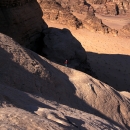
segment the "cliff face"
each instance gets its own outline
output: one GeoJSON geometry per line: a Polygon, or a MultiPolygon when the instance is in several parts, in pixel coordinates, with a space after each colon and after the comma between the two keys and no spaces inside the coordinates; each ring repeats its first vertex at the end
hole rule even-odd
{"type": "Polygon", "coordinates": [[[39,6],[39,5],[36,0],[16,0],[18,1],[10,0],[1,0],[0,3],[0,32],[1,32],[10,36],[13,38],[21,44],[25,45],[25,46],[29,43],[33,41],[37,38],[38,38],[42,29],[46,28],[47,26],[43,19],[42,18],[43,14],[39,6]]]}
{"type": "Polygon", "coordinates": [[[56,0],[56,2],[57,2],[64,8],[68,8],[71,12],[75,12],[85,14],[88,12],[90,15],[90,13],[93,14],[93,8],[89,3],[88,5],[87,0],[85,3],[85,0],[56,0]]]}
{"type": "Polygon", "coordinates": [[[96,12],[103,14],[113,15],[124,14],[130,9],[130,0],[85,0],[89,3],[99,5],[98,10],[97,8],[96,12]]]}
{"type": "Polygon", "coordinates": [[[43,19],[53,21],[55,21],[61,24],[66,25],[71,28],[78,28],[82,26],[82,24],[80,20],[78,20],[73,14],[72,15],[68,9],[64,8],[55,1],[53,0],[37,0],[44,14],[43,19]]]}

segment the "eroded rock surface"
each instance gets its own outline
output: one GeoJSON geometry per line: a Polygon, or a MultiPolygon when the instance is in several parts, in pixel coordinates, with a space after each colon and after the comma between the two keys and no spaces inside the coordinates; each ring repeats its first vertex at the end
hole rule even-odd
{"type": "Polygon", "coordinates": [[[43,16],[44,19],[46,20],[55,21],[61,24],[66,25],[71,28],[80,28],[80,25],[82,28],[82,24],[81,21],[77,19],[74,15],[70,13],[68,9],[61,8],[63,7],[54,1],[52,0],[46,1],[48,0],[38,0],[38,2],[42,10],[44,15],[43,16]]]}
{"type": "Polygon", "coordinates": [[[91,6],[86,3],[82,1],[78,2],[78,1],[75,2],[71,0],[69,1],[64,1],[60,0],[56,2],[51,0],[47,1],[48,0],[38,0],[38,2],[42,10],[44,15],[43,16],[44,19],[47,20],[59,23],[65,25],[66,25],[70,28],[77,28],[75,29],[82,28],[86,28],[91,31],[98,31],[104,33],[111,33],[115,36],[117,36],[118,32],[115,30],[110,28],[103,24],[101,20],[97,18],[94,14],[94,10],[93,10],[92,6],[91,6]],[[77,18],[71,13],[72,11],[74,12],[81,13],[85,12],[83,13],[87,16],[86,17],[84,20],[80,20],[77,18]],[[78,7],[79,9],[75,8],[78,7]],[[70,8],[74,7],[73,8],[73,9],[70,8]],[[81,9],[80,10],[80,11],[77,10],[81,9]],[[79,3],[81,2],[82,4],[79,3]]]}
{"type": "Polygon", "coordinates": [[[95,8],[96,12],[102,14],[108,15],[112,15],[125,14],[130,8],[130,1],[128,0],[113,0],[115,1],[111,0],[107,1],[108,0],[95,0],[97,1],[93,0],[90,0],[86,2],[91,3],[95,5],[98,5],[98,8],[95,8]]]}
{"type": "Polygon", "coordinates": [[[96,9],[96,13],[104,15],[113,15],[111,16],[115,15],[114,16],[118,14],[117,7],[118,6],[114,3],[112,2],[108,2],[105,4],[100,6],[96,9]]]}
{"type": "Polygon", "coordinates": [[[86,0],[56,0],[56,2],[58,2],[63,8],[67,8],[68,9],[72,12],[78,12],[76,13],[86,14],[84,15],[88,14],[86,13],[93,14],[94,11],[92,6],[86,2],[84,1],[86,0]]]}
{"type": "MultiPolygon", "coordinates": [[[[54,125],[48,125],[53,129],[69,129],[71,125],[77,129],[78,128],[102,129],[106,128],[117,129],[130,129],[130,103],[129,99],[124,96],[120,94],[115,90],[109,86],[95,79],[88,75],[78,71],[65,67],[56,64],[51,62],[40,56],[24,48],[17,44],[10,38],[2,34],[1,33],[0,52],[0,69],[0,73],[1,77],[0,80],[1,88],[0,95],[1,107],[12,107],[12,105],[15,107],[21,108],[27,111],[36,113],[39,115],[47,118],[47,124],[53,120],[53,123],[56,122],[66,126],[66,127],[54,125]],[[56,109],[61,112],[50,111],[46,116],[44,112],[47,109],[38,109],[36,106],[43,108],[56,109]],[[87,116],[86,113],[91,113],[93,116],[87,116]],[[108,121],[104,123],[104,119],[108,121]],[[63,115],[59,113],[63,113],[63,115]]],[[[14,110],[11,109],[4,111],[1,108],[0,120],[2,121],[1,126],[3,129],[3,125],[8,123],[7,128],[9,128],[13,121],[15,126],[19,126],[20,128],[14,127],[19,129],[22,128],[23,124],[27,125],[27,122],[23,121],[27,119],[28,124],[30,120],[29,120],[23,116],[27,113],[18,110],[20,114],[12,114],[14,110]],[[18,115],[18,119],[24,119],[24,120],[15,120],[18,115]],[[18,124],[22,123],[22,125],[18,124]]],[[[38,117],[29,114],[29,116],[32,120],[33,123],[36,118],[35,127],[39,126],[38,128],[42,126],[41,122],[37,126],[37,121],[39,121],[38,117]]],[[[40,121],[46,120],[44,117],[40,121]]],[[[29,124],[28,127],[31,125],[29,124]]]]}
{"type": "Polygon", "coordinates": [[[120,31],[120,35],[121,35],[125,36],[130,37],[130,23],[126,24],[128,25],[123,26],[123,27],[120,31]]]}
{"type": "Polygon", "coordinates": [[[68,29],[64,29],[48,28],[43,33],[45,34],[44,41],[44,46],[41,54],[50,60],[59,64],[64,65],[65,60],[68,60],[68,66],[87,73],[91,75],[95,75],[94,74],[91,69],[88,62],[87,61],[87,56],[86,52],[79,41],[74,37],[68,29]]]}
{"type": "Polygon", "coordinates": [[[10,1],[2,0],[0,2],[0,32],[1,32],[8,35],[12,37],[21,44],[25,45],[33,41],[39,37],[41,31],[45,28],[47,28],[47,25],[42,18],[43,13],[42,12],[40,7],[36,0],[24,0],[14,1],[8,0],[10,1]]]}

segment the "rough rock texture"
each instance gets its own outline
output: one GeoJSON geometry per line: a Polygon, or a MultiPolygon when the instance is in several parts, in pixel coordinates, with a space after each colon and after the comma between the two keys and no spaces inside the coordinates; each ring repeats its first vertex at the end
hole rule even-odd
{"type": "Polygon", "coordinates": [[[68,9],[72,12],[75,12],[84,14],[89,13],[89,14],[93,14],[94,11],[92,6],[86,2],[84,1],[86,0],[56,0],[56,2],[58,2],[63,8],[67,8],[68,9]]]}
{"type": "Polygon", "coordinates": [[[28,50],[23,48],[19,45],[15,43],[12,39],[2,34],[0,36],[0,62],[0,76],[1,74],[0,83],[0,97],[1,107],[8,107],[12,105],[15,107],[21,108],[27,111],[34,113],[34,112],[41,116],[46,117],[39,121],[40,117],[32,114],[28,114],[25,112],[11,108],[5,110],[7,111],[0,110],[0,127],[2,128],[5,126],[6,129],[11,127],[17,129],[23,128],[24,130],[24,125],[30,127],[30,121],[37,124],[35,126],[33,123],[34,128],[40,129],[43,125],[43,119],[47,118],[47,122],[43,129],[47,129],[48,127],[54,129],[70,129],[72,124],[72,127],[80,129],[111,129],[130,129],[130,103],[129,99],[120,94],[115,90],[109,86],[95,79],[90,76],[78,71],[65,67],[55,64],[36,54],[28,50]],[[47,112],[46,109],[40,109],[42,108],[55,109],[61,112],[59,114],[55,111],[49,111],[52,113],[47,112]],[[51,123],[60,124],[57,126],[51,124],[51,123]],[[91,113],[90,116],[86,113],[91,113]],[[110,122],[102,120],[105,119],[110,122]],[[83,111],[77,111],[81,109],[83,111]],[[15,110],[16,114],[13,114],[15,110]],[[24,121],[27,119],[27,122],[24,121]]]}
{"type": "MultiPolygon", "coordinates": [[[[104,4],[108,1],[106,0],[84,0],[87,2],[93,4],[104,4]]],[[[109,1],[111,0],[107,0],[109,1]]]]}
{"type": "Polygon", "coordinates": [[[102,13],[104,14],[111,15],[125,14],[130,8],[130,1],[128,0],[95,0],[97,1],[93,0],[90,0],[86,2],[98,5],[99,3],[99,6],[96,10],[96,12],[103,14],[102,13]]]}
{"type": "Polygon", "coordinates": [[[68,25],[68,27],[73,28],[80,28],[80,25],[82,28],[82,24],[81,21],[77,19],[74,15],[69,12],[69,10],[63,8],[58,4],[54,1],[52,0],[46,1],[48,0],[38,0],[38,2],[44,14],[43,17],[43,19],[47,20],[56,21],[61,24],[66,25],[68,25]]]}
{"type": "Polygon", "coordinates": [[[100,6],[96,9],[96,13],[98,13],[104,15],[114,15],[114,16],[118,14],[117,9],[117,5],[115,3],[111,2],[107,2],[106,4],[100,6]]]}
{"type": "Polygon", "coordinates": [[[16,1],[12,0],[0,0],[0,32],[1,32],[8,35],[12,37],[21,44],[23,44],[25,45],[33,41],[39,37],[39,34],[42,30],[43,29],[47,27],[47,26],[43,19],[42,18],[43,13],[42,12],[40,8],[38,2],[37,4],[36,0],[20,0],[16,1]]]}
{"type": "MultiPolygon", "coordinates": [[[[78,5],[77,1],[76,3],[73,1],[66,2],[68,1],[57,1],[62,5],[60,5],[54,1],[50,0],[38,0],[38,2],[42,10],[44,15],[43,14],[43,19],[60,23],[61,24],[67,25],[70,28],[82,28],[82,27],[86,28],[91,31],[99,31],[103,33],[111,33],[115,36],[117,36],[118,32],[115,30],[111,29],[102,23],[103,22],[94,15],[94,11],[90,9],[91,10],[87,9],[83,10],[86,11],[86,19],[84,20],[80,20],[74,16],[71,12],[70,7],[76,7],[72,5],[74,4],[78,5]],[[66,6],[63,6],[62,3],[63,2],[66,6]]],[[[91,9],[91,6],[87,5],[84,4],[85,7],[90,7],[91,9]]],[[[79,6],[80,9],[84,9],[83,8],[79,6]]]]}
{"type": "Polygon", "coordinates": [[[97,31],[102,33],[105,34],[109,33],[113,35],[113,36],[117,36],[118,35],[118,31],[114,29],[112,29],[104,24],[103,24],[101,19],[99,19],[96,17],[91,15],[87,15],[86,19],[83,21],[83,27],[91,31],[96,32],[97,31]]]}
{"type": "Polygon", "coordinates": [[[123,28],[119,31],[120,35],[121,35],[125,36],[130,37],[130,23],[126,24],[128,25],[123,26],[123,28]]]}

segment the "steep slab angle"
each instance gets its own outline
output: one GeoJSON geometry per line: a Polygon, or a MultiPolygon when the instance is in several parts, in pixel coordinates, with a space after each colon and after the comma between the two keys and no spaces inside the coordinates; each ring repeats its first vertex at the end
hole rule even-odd
{"type": "MultiPolygon", "coordinates": [[[[1,79],[0,77],[1,91],[0,97],[1,103],[1,107],[7,104],[11,104],[10,107],[14,106],[34,113],[34,112],[41,116],[46,117],[49,121],[54,120],[49,124],[56,122],[62,124],[74,127],[78,128],[79,126],[85,129],[90,128],[97,129],[97,122],[99,123],[98,125],[99,129],[103,129],[103,126],[108,129],[130,129],[130,100],[124,96],[120,94],[115,90],[109,86],[95,79],[88,75],[78,71],[65,67],[53,63],[40,56],[35,53],[28,50],[15,43],[11,38],[1,34],[0,37],[0,62],[0,71],[1,79]],[[39,106],[43,108],[53,109],[54,108],[46,103],[54,104],[60,113],[56,111],[49,111],[47,116],[44,112],[48,109],[35,108],[34,106],[39,106]],[[87,113],[92,114],[95,119],[96,123],[89,123],[91,118],[83,118],[84,113],[87,117],[87,113]],[[25,91],[33,95],[32,96],[26,93],[28,99],[23,101],[22,96],[25,91]],[[16,99],[15,94],[11,95],[12,91],[19,91],[14,93],[22,95],[17,97],[16,99]],[[83,116],[80,120],[78,119],[80,116],[76,118],[76,116],[81,114],[83,116]],[[104,119],[110,122],[101,123],[104,119]],[[78,124],[75,125],[76,119],[78,124]],[[77,112],[77,115],[73,114],[77,112]],[[100,119],[96,119],[96,118],[100,117],[100,119]],[[110,125],[104,125],[108,123],[110,125]],[[62,118],[62,123],[60,122],[62,118]],[[41,102],[44,101],[44,104],[41,102]],[[69,113],[70,115],[65,114],[69,113]],[[35,98],[35,100],[31,97],[35,98]],[[71,114],[71,110],[73,110],[71,114]],[[90,120],[87,122],[86,120],[90,120]],[[62,116],[61,111],[63,114],[62,116]]],[[[12,108],[10,109],[6,108],[8,109],[4,113],[2,108],[0,112],[2,113],[1,120],[4,119],[4,124],[7,124],[7,120],[11,125],[13,120],[15,120],[13,123],[16,125],[10,127],[15,127],[17,126],[22,127],[22,125],[19,126],[16,118],[18,114],[15,112],[16,116],[10,115],[9,114],[12,108]]],[[[25,118],[26,112],[22,110],[15,108],[11,113],[17,110],[18,113],[24,113],[18,116],[18,118],[25,118]]],[[[29,117],[33,116],[32,120],[36,118],[41,118],[29,113],[29,117]]],[[[53,129],[58,129],[56,125],[54,128],[50,125],[53,129]]],[[[22,123],[27,123],[22,120],[21,124],[22,123]]],[[[42,124],[37,126],[42,127],[42,124]]],[[[61,127],[62,130],[66,128],[61,127]]],[[[2,127],[3,122],[0,126],[2,127]]],[[[44,128],[47,129],[47,127],[44,128]]]]}

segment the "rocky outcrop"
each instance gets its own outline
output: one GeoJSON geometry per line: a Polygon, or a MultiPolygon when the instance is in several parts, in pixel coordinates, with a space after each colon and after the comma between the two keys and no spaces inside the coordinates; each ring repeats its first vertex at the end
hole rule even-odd
{"type": "Polygon", "coordinates": [[[90,13],[88,14],[93,14],[94,11],[92,6],[83,0],[56,0],[56,2],[58,2],[63,8],[67,8],[68,9],[72,12],[75,12],[83,14],[90,13]]]}
{"type": "Polygon", "coordinates": [[[126,24],[128,25],[123,26],[123,28],[119,31],[120,35],[121,35],[125,36],[130,37],[130,23],[126,24]]]}
{"type": "Polygon", "coordinates": [[[33,52],[23,48],[10,38],[0,33],[0,76],[1,74],[0,83],[0,107],[7,107],[5,108],[0,108],[0,128],[4,129],[13,128],[20,130],[21,129],[32,129],[32,126],[38,130],[43,129],[53,129],[57,130],[74,129],[94,129],[98,130],[105,129],[111,129],[124,130],[130,128],[130,100],[119,93],[111,87],[97,80],[86,74],[67,67],[61,66],[49,61],[33,52]]]}
{"type": "Polygon", "coordinates": [[[130,1],[128,0],[108,0],[110,1],[104,0],[95,0],[97,1],[93,0],[90,0],[86,2],[94,4],[99,5],[97,9],[95,9],[97,13],[99,13],[107,15],[112,15],[125,14],[130,8],[130,1]]]}
{"type": "Polygon", "coordinates": [[[40,6],[42,10],[44,15],[43,14],[43,19],[53,21],[55,21],[61,24],[66,25],[70,28],[78,28],[82,27],[82,25],[81,21],[77,19],[74,15],[69,12],[69,10],[63,8],[58,4],[54,1],[52,0],[46,1],[48,0],[38,0],[40,6]]]}
{"type": "Polygon", "coordinates": [[[109,0],[84,0],[87,2],[93,4],[104,4],[108,1],[111,1],[109,0]]]}
{"type": "Polygon", "coordinates": [[[83,27],[93,32],[97,32],[95,31],[105,34],[109,33],[112,34],[113,36],[117,36],[118,35],[118,31],[114,29],[112,29],[104,24],[103,24],[101,19],[99,19],[93,15],[87,15],[86,19],[83,21],[83,27]]]}
{"type": "Polygon", "coordinates": [[[20,0],[16,1],[6,0],[0,0],[0,32],[1,32],[10,36],[20,43],[21,44],[26,46],[29,43],[33,41],[39,37],[41,31],[45,28],[47,28],[47,26],[43,19],[42,18],[43,13],[42,12],[40,8],[38,2],[37,4],[36,0],[20,0]]]}
{"type": "MultiPolygon", "coordinates": [[[[75,3],[77,5],[79,4],[78,1],[76,2],[70,0],[69,2],[60,0],[56,2],[51,0],[47,1],[48,0],[38,0],[38,2],[42,10],[44,15],[43,14],[43,19],[56,22],[61,24],[66,25],[70,28],[83,28],[83,27],[91,31],[98,31],[104,33],[112,33],[115,37],[118,34],[116,30],[111,29],[102,23],[102,21],[95,16],[94,13],[93,9],[90,8],[92,7],[86,4],[82,1],[79,2],[81,2],[79,7],[80,9],[84,9],[81,7],[82,5],[88,8],[84,10],[86,17],[86,19],[84,20],[80,20],[74,16],[71,12],[71,6],[74,7],[75,3]]],[[[73,12],[77,12],[78,11],[75,7],[75,9],[73,9],[73,12]]],[[[84,13],[82,11],[80,12],[77,13],[84,13]]]]}
{"type": "Polygon", "coordinates": [[[105,4],[100,6],[96,9],[96,13],[104,15],[114,15],[114,16],[118,14],[117,8],[118,8],[116,4],[112,2],[108,2],[105,4]]]}
{"type": "Polygon", "coordinates": [[[45,56],[48,59],[59,64],[64,65],[65,60],[68,60],[68,67],[70,67],[84,72],[95,76],[90,67],[88,62],[87,61],[87,56],[86,52],[79,41],[74,37],[68,29],[63,29],[49,28],[45,30],[44,31],[45,36],[44,39],[44,47],[43,47],[41,55],[45,56]]]}

